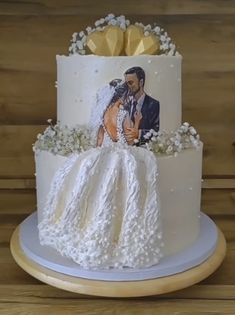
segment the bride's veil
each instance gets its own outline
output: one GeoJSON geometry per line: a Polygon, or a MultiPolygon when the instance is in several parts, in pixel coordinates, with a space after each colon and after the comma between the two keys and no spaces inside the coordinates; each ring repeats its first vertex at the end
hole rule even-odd
{"type": "Polygon", "coordinates": [[[89,127],[91,134],[92,140],[96,140],[99,128],[102,123],[103,116],[105,111],[110,104],[113,97],[115,93],[115,86],[123,82],[121,79],[116,79],[107,84],[99,89],[98,90],[96,94],[95,101],[91,109],[91,114],[89,123],[89,127]],[[116,82],[113,85],[112,82],[116,82]]]}

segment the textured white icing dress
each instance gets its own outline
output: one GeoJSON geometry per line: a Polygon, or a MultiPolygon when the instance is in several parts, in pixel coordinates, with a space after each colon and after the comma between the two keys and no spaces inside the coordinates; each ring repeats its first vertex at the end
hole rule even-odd
{"type": "Polygon", "coordinates": [[[53,247],[62,255],[70,258],[84,268],[89,269],[104,269],[112,267],[117,268],[129,267],[138,268],[146,267],[156,264],[162,256],[162,237],[159,198],[157,191],[158,172],[156,159],[153,153],[143,148],[128,145],[124,136],[123,123],[127,113],[124,109],[119,109],[117,116],[117,142],[113,141],[104,127],[104,139],[101,147],[93,148],[79,154],[72,154],[57,172],[53,180],[44,212],[44,219],[39,225],[39,235],[41,244],[53,247]]]}

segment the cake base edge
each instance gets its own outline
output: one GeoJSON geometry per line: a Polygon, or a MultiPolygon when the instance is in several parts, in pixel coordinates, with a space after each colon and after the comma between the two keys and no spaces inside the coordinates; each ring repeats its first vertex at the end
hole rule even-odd
{"type": "Polygon", "coordinates": [[[218,236],[216,246],[212,254],[204,261],[200,264],[194,267],[176,274],[153,279],[149,279],[132,281],[114,281],[94,280],[71,276],[49,269],[37,263],[28,257],[22,248],[20,240],[20,224],[14,232],[11,239],[10,246],[11,252],[17,264],[24,270],[32,276],[41,281],[50,285],[64,290],[81,294],[110,297],[135,297],[142,296],[157,295],[171,292],[185,288],[201,281],[214,272],[221,265],[226,253],[226,242],[223,233],[216,227],[218,231],[218,236]]]}

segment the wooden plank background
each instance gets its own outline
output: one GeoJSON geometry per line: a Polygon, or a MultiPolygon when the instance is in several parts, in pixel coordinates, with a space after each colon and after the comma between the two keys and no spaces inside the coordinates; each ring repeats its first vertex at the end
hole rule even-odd
{"type": "MultiPolygon", "coordinates": [[[[24,142],[24,147],[31,148],[32,143],[36,138],[36,134],[45,127],[46,119],[51,118],[56,119],[56,91],[54,85],[56,78],[56,71],[55,54],[67,54],[71,34],[76,30],[80,30],[91,24],[99,16],[53,15],[31,15],[1,15],[0,22],[0,123],[0,140],[3,144],[4,149],[0,154],[0,177],[12,177],[16,176],[33,177],[33,155],[32,151],[22,149],[19,143],[24,142]],[[20,174],[15,174],[18,164],[22,160],[29,161],[21,167],[20,174]],[[5,159],[9,161],[6,169],[5,159]]],[[[204,176],[235,176],[235,165],[234,161],[235,147],[235,140],[234,107],[235,103],[234,82],[235,68],[234,37],[235,22],[233,14],[216,15],[212,14],[188,15],[161,15],[157,18],[152,15],[141,16],[129,15],[131,20],[141,20],[145,22],[158,20],[175,40],[184,58],[183,65],[183,120],[192,123],[200,133],[202,141],[205,143],[203,172],[204,176]]]]}
{"type": "Polygon", "coordinates": [[[0,1],[0,271],[0,314],[38,314],[46,310],[53,314],[181,314],[235,314],[235,228],[235,62],[235,0],[172,0],[168,1],[162,0],[100,0],[99,2],[90,0],[33,0],[0,1]],[[187,289],[159,297],[131,299],[111,299],[97,298],[69,293],[43,284],[27,274],[17,266],[10,254],[9,241],[14,228],[36,208],[36,202],[34,172],[34,161],[32,146],[37,134],[45,129],[47,118],[56,119],[56,69],[55,54],[67,54],[70,39],[73,32],[82,30],[110,12],[117,14],[124,14],[133,21],[142,21],[146,23],[157,22],[167,30],[183,56],[183,121],[188,121],[194,125],[199,132],[204,143],[203,175],[202,208],[217,224],[225,234],[228,247],[227,255],[221,267],[214,274],[197,285],[187,289]]]}

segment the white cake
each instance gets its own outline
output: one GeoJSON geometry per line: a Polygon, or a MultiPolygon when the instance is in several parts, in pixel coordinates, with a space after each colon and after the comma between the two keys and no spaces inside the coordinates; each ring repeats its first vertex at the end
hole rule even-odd
{"type": "MultiPolygon", "coordinates": [[[[124,72],[131,67],[138,66],[144,69],[146,75],[145,92],[152,97],[160,102],[160,131],[168,133],[178,131],[182,123],[181,118],[182,111],[181,106],[181,64],[182,58],[179,53],[172,54],[128,56],[102,56],[73,54],[69,56],[57,56],[57,118],[62,127],[76,128],[76,126],[88,126],[97,91],[114,78],[124,78],[124,72]]],[[[201,174],[202,166],[202,143],[197,140],[197,145],[175,152],[165,152],[156,155],[159,177],[157,190],[160,198],[160,206],[164,247],[163,252],[164,256],[176,253],[190,246],[198,238],[200,231],[201,174]]],[[[37,206],[38,219],[39,223],[43,220],[46,201],[53,177],[58,169],[68,160],[68,156],[64,156],[36,147],[35,152],[36,172],[37,206]]],[[[188,130],[189,126],[185,123],[184,127],[188,130]]],[[[195,132],[192,128],[192,138],[195,132]]]]}

